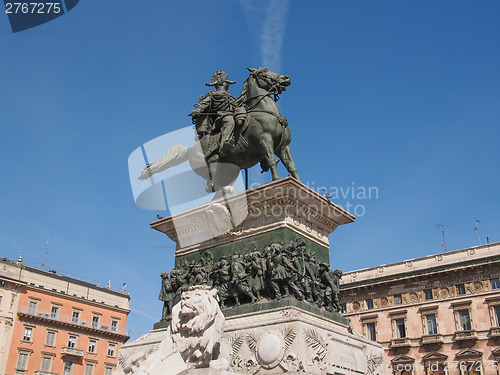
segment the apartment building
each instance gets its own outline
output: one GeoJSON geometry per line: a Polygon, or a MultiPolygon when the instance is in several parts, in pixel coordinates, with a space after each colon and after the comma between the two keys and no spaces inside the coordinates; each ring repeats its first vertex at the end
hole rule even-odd
{"type": "Polygon", "coordinates": [[[118,350],[128,340],[129,334],[125,328],[129,311],[129,294],[67,276],[54,271],[46,271],[25,265],[21,262],[14,263],[4,259],[0,261],[0,279],[3,283],[0,289],[0,308],[2,344],[0,355],[3,360],[0,375],[24,374],[29,375],[110,375],[116,367],[118,350]]]}
{"type": "Polygon", "coordinates": [[[350,319],[354,331],[381,344],[385,351],[388,374],[407,375],[433,374],[446,375],[499,375],[498,364],[500,356],[500,242],[490,244],[463,249],[345,273],[341,283],[340,299],[344,316],[350,319]]]}

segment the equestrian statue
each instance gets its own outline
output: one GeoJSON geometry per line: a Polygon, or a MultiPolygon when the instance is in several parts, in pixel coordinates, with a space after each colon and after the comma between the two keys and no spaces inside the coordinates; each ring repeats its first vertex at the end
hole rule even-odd
{"type": "Polygon", "coordinates": [[[196,173],[207,180],[206,192],[216,192],[214,199],[235,192],[232,185],[236,180],[241,169],[249,168],[259,163],[263,171],[271,171],[273,181],[278,179],[277,162],[281,161],[293,178],[299,179],[289,144],[291,140],[291,132],[286,118],[282,116],[276,103],[280,95],[291,82],[289,77],[274,73],[265,68],[260,67],[255,69],[248,68],[250,73],[238,98],[233,97],[229,90],[229,85],[234,84],[223,71],[217,71],[208,85],[216,88],[200,98],[199,102],[189,114],[192,118],[197,140],[192,148],[178,144],[173,146],[158,160],[148,165],[138,178],[144,180],[155,174],[187,161],[196,173]]]}

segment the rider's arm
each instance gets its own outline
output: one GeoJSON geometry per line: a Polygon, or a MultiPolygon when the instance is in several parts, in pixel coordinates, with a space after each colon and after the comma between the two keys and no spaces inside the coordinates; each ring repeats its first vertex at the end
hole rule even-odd
{"type": "Polygon", "coordinates": [[[190,114],[188,115],[195,117],[202,113],[206,113],[210,112],[211,105],[212,99],[210,92],[205,96],[205,97],[201,99],[199,103],[196,105],[196,109],[192,110],[190,114]]]}

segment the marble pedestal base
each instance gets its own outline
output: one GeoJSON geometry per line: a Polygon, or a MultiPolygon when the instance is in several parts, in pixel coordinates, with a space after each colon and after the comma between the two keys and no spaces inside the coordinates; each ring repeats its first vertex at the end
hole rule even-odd
{"type": "Polygon", "coordinates": [[[284,306],[270,311],[244,314],[226,318],[224,335],[221,341],[221,351],[219,358],[226,358],[230,364],[230,371],[246,374],[280,374],[284,373],[319,374],[341,374],[345,375],[364,374],[385,374],[383,362],[383,351],[380,345],[363,337],[349,333],[346,325],[293,306],[284,306]]]}
{"type": "MultiPolygon", "coordinates": [[[[327,317],[318,315],[295,306],[284,306],[275,309],[252,312],[226,317],[223,336],[220,342],[220,352],[217,359],[226,359],[230,365],[228,370],[204,369],[191,369],[181,373],[183,375],[205,374],[209,375],[258,374],[308,374],[313,375],[326,374],[353,375],[358,374],[385,375],[383,351],[378,344],[358,335],[349,333],[346,325],[327,317]]],[[[123,345],[121,352],[125,357],[128,351],[140,351],[151,353],[156,350],[167,333],[167,328],[153,330],[137,340],[123,345]]],[[[170,373],[166,370],[165,375],[170,373]]]]}

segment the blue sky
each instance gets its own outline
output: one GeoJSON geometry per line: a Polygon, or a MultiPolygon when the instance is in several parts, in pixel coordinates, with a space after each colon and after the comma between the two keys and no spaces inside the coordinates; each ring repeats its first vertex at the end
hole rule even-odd
{"type": "MultiPolygon", "coordinates": [[[[248,74],[246,67],[266,66],[291,77],[292,84],[278,102],[292,129],[292,150],[302,181],[313,187],[358,188],[376,187],[378,194],[370,199],[335,198],[337,205],[361,205],[364,210],[355,223],[339,228],[331,238],[331,264],[347,271],[441,252],[442,235],[436,224],[446,224],[448,250],[479,244],[473,229],[478,218],[483,242],[500,240],[500,144],[500,3],[496,1],[262,1],[111,1],[82,1],[68,14],[42,26],[12,35],[6,14],[0,18],[1,119],[0,254],[14,260],[21,252],[26,260],[40,264],[49,235],[48,266],[112,284],[117,289],[126,281],[132,298],[129,322],[133,339],[148,331],[161,315],[161,303],[157,300],[161,272],[172,268],[174,245],[166,236],[150,229],[148,224],[164,213],[136,208],[130,186],[127,160],[132,151],[151,139],[190,125],[188,114],[215,70],[223,68],[236,83],[231,89],[236,96],[248,74]]],[[[251,172],[251,183],[270,181],[256,166],[251,172]]]]}

